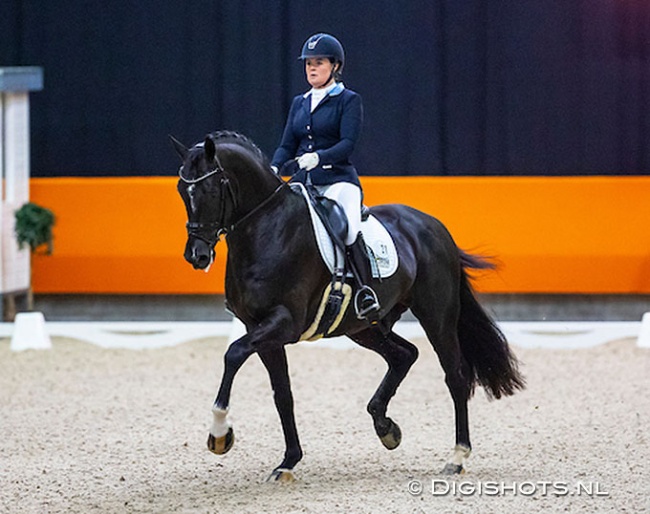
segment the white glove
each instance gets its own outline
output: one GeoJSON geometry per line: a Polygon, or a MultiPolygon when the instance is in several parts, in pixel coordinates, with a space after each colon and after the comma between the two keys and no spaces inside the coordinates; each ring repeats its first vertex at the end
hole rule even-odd
{"type": "Polygon", "coordinates": [[[319,155],[315,152],[307,153],[300,156],[297,160],[300,169],[305,169],[306,171],[310,171],[316,167],[319,162],[319,155]]]}
{"type": "Polygon", "coordinates": [[[279,171],[278,167],[274,166],[271,166],[272,171],[277,175],[279,172],[279,171]]]}

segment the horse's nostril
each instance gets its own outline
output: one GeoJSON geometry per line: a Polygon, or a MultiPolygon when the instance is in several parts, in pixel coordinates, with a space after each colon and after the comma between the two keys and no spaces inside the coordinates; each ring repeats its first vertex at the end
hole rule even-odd
{"type": "Polygon", "coordinates": [[[203,269],[209,265],[210,263],[210,257],[206,255],[202,254],[201,255],[195,256],[193,264],[196,269],[203,269]]]}
{"type": "Polygon", "coordinates": [[[185,259],[192,265],[194,269],[205,269],[210,265],[214,255],[207,243],[202,240],[190,238],[187,243],[184,254],[185,259]]]}

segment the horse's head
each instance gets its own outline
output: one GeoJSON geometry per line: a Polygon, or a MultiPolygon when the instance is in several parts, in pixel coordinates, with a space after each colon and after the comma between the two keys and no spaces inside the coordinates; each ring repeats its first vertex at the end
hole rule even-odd
{"type": "Polygon", "coordinates": [[[236,201],[231,184],[217,156],[215,143],[211,137],[207,136],[204,141],[188,148],[170,135],[171,141],[182,160],[177,188],[186,208],[188,237],[183,257],[196,269],[208,270],[215,257],[214,247],[229,223],[236,201]]]}
{"type": "Polygon", "coordinates": [[[206,136],[205,140],[189,148],[170,136],[171,141],[182,160],[177,187],[185,205],[188,220],[187,225],[188,238],[184,254],[185,259],[197,269],[207,270],[215,257],[214,248],[221,234],[225,234],[258,208],[282,182],[271,170],[266,157],[248,138],[234,132],[222,131],[206,136]]]}

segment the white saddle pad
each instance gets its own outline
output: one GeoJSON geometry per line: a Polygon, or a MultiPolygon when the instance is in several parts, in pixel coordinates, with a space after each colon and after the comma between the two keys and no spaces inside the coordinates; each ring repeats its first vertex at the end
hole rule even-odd
{"type": "MultiPolygon", "coordinates": [[[[362,232],[365,243],[373,252],[377,264],[373,268],[373,273],[375,277],[387,278],[396,272],[398,265],[398,257],[395,245],[389,233],[381,223],[371,214],[366,221],[362,222],[362,232]]],[[[302,194],[307,204],[315,236],[321,256],[331,273],[334,272],[335,264],[340,267],[344,261],[343,252],[334,245],[322,222],[312,206],[305,187],[299,183],[294,183],[290,186],[302,194]]]]}

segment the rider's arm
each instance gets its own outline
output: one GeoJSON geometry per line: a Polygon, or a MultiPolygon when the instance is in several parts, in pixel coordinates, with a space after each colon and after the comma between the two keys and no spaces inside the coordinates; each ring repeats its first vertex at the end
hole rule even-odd
{"type": "Polygon", "coordinates": [[[362,101],[360,95],[354,93],[350,95],[348,93],[344,99],[344,106],[340,122],[340,140],[330,148],[317,150],[321,164],[333,163],[346,161],[352,153],[360,136],[363,119],[363,110],[362,101]]]}
{"type": "Polygon", "coordinates": [[[295,97],[288,114],[284,130],[280,145],[276,150],[271,161],[271,164],[281,170],[283,164],[289,160],[295,158],[298,147],[299,141],[295,134],[292,123],[296,110],[299,109],[301,97],[295,97]]]}

